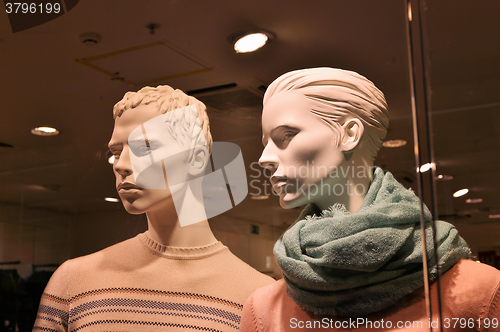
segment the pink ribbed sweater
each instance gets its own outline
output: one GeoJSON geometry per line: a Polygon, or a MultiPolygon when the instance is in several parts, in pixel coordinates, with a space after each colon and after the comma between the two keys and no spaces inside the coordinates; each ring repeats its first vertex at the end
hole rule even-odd
{"type": "MultiPolygon", "coordinates": [[[[424,296],[421,288],[403,299],[395,305],[387,309],[369,316],[360,318],[342,318],[315,316],[301,309],[286,293],[286,286],[284,280],[280,280],[272,284],[255,291],[248,299],[244,306],[240,331],[244,332],[265,331],[273,332],[292,331],[381,331],[419,332],[430,331],[429,326],[433,327],[433,331],[438,331],[437,296],[437,283],[431,284],[431,293],[433,314],[431,322],[427,316],[424,296]]],[[[441,277],[442,322],[445,332],[486,331],[500,331],[500,271],[487,265],[468,260],[461,260],[441,277]]]]}

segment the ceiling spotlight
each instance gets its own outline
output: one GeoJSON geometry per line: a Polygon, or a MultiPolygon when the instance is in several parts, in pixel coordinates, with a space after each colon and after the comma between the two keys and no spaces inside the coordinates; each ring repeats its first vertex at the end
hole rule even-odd
{"type": "Polygon", "coordinates": [[[468,193],[469,190],[466,188],[462,189],[461,189],[457,191],[453,194],[453,197],[460,197],[468,193]]]}
{"type": "Polygon", "coordinates": [[[240,35],[233,39],[234,44],[234,48],[237,53],[246,53],[253,52],[262,47],[271,39],[272,39],[272,35],[270,33],[262,31],[258,31],[260,32],[248,33],[244,35],[240,35]]]}
{"type": "Polygon", "coordinates": [[[393,140],[388,140],[383,142],[383,146],[385,147],[394,148],[403,146],[407,144],[407,141],[405,140],[399,139],[395,139],[393,140]]]}
{"type": "Polygon", "coordinates": [[[119,202],[119,199],[112,197],[108,197],[104,198],[105,201],[110,202],[116,203],[119,202]]]}
{"type": "Polygon", "coordinates": [[[57,129],[50,127],[37,127],[31,130],[31,132],[32,134],[40,136],[54,136],[59,134],[59,132],[57,129]]]}
{"type": "Polygon", "coordinates": [[[476,203],[480,203],[484,201],[483,200],[482,198],[470,198],[468,199],[464,202],[472,204],[476,203]]]}
{"type": "Polygon", "coordinates": [[[441,174],[436,177],[436,180],[443,181],[448,181],[453,179],[453,176],[451,175],[443,175],[441,174]]]}
{"type": "Polygon", "coordinates": [[[423,164],[420,168],[417,168],[417,172],[419,172],[423,173],[428,171],[436,165],[433,163],[425,163],[427,164],[423,164]]]}

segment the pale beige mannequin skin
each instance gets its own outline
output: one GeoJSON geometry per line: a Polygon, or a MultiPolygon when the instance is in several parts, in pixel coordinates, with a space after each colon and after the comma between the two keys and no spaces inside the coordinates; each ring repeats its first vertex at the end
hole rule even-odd
{"type": "MultiPolygon", "coordinates": [[[[346,112],[338,128],[334,128],[321,117],[310,111],[318,109],[318,105],[313,103],[299,90],[284,91],[265,98],[262,119],[264,149],[259,161],[260,166],[269,169],[272,173],[270,180],[274,190],[279,196],[281,207],[288,209],[298,207],[311,203],[316,204],[322,211],[337,203],[341,203],[352,213],[356,213],[362,204],[372,178],[373,150],[366,148],[366,127],[359,118],[346,112]],[[332,188],[343,189],[333,193],[332,188]]],[[[328,105],[320,111],[328,114],[328,105]]]]}
{"type": "Polygon", "coordinates": [[[350,119],[341,127],[344,131],[344,138],[337,148],[335,141],[335,137],[330,127],[317,116],[309,112],[305,112],[300,108],[305,106],[305,99],[296,92],[288,92],[270,99],[264,108],[262,118],[264,150],[259,161],[260,165],[274,171],[270,180],[273,188],[280,198],[280,205],[284,208],[293,208],[314,202],[322,211],[336,203],[343,203],[351,213],[357,212],[365,197],[366,191],[354,190],[355,186],[359,184],[366,189],[371,181],[371,173],[367,171],[368,177],[360,178],[338,172],[340,178],[331,179],[325,178],[328,174],[326,170],[334,170],[330,167],[338,167],[342,169],[355,166],[362,166],[368,170],[374,164],[369,162],[358,148],[364,129],[363,123],[354,117],[350,119]],[[350,186],[350,190],[344,189],[344,195],[306,195],[312,191],[306,189],[308,185],[321,185],[327,183],[340,183],[343,187],[350,186]],[[300,178],[300,166],[303,170],[310,165],[302,174],[317,175],[300,178]],[[301,133],[289,138],[281,138],[288,133],[301,133]],[[305,193],[297,192],[296,188],[303,184],[305,193]],[[286,184],[290,187],[292,191],[281,190],[286,184]],[[352,153],[348,162],[345,157],[346,152],[352,153]],[[308,158],[312,154],[315,158],[308,158]],[[280,145],[288,145],[281,148],[280,145]]]}
{"type": "MultiPolygon", "coordinates": [[[[135,182],[129,154],[128,137],[133,130],[145,122],[159,115],[158,106],[154,102],[146,105],[142,104],[134,108],[128,109],[115,119],[115,124],[109,147],[115,158],[113,169],[116,179],[117,190],[125,208],[130,214],[146,214],[148,222],[148,228],[149,236],[154,240],[164,245],[179,247],[196,247],[209,245],[217,241],[206,219],[191,225],[181,227],[170,189],[146,189],[138,187],[135,182]]],[[[181,172],[185,169],[185,176],[202,174],[209,161],[209,151],[204,146],[200,146],[195,149],[192,159],[171,167],[178,167],[181,172]]],[[[197,199],[201,193],[192,192],[190,188],[185,188],[186,202],[186,209],[199,210],[204,208],[202,199],[197,199]]],[[[178,147],[175,143],[170,143],[173,150],[178,147]]],[[[181,211],[186,210],[181,207],[181,211]]]]}

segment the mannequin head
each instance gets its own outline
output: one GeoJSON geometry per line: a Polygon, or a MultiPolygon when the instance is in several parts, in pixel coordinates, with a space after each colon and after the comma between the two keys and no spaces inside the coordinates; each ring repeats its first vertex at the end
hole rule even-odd
{"type": "Polygon", "coordinates": [[[196,107],[199,122],[194,120],[192,115],[188,113],[178,113],[166,124],[169,132],[172,136],[186,152],[196,146],[205,145],[210,152],[212,140],[210,129],[208,116],[206,112],[206,106],[201,102],[195,98],[187,95],[179,89],[174,89],[169,86],[165,85],[154,88],[150,87],[145,87],[136,92],[127,92],[121,100],[113,107],[113,116],[115,120],[120,117],[126,111],[137,107],[143,105],[155,104],[158,114],[163,114],[173,110],[192,105],[196,107]]]}
{"type": "Polygon", "coordinates": [[[146,87],[136,92],[128,92],[121,101],[114,106],[113,113],[115,120],[115,126],[109,145],[111,151],[115,157],[113,168],[116,178],[117,189],[126,210],[130,213],[138,214],[157,211],[164,208],[175,209],[174,204],[175,197],[186,196],[186,184],[192,179],[203,175],[209,158],[212,139],[205,105],[198,100],[168,86],[160,86],[156,88],[146,87]]]}
{"type": "Polygon", "coordinates": [[[373,162],[386,134],[389,121],[386,101],[383,94],[369,80],[354,72],[330,68],[315,68],[295,71],[282,75],[269,86],[264,97],[262,122],[264,151],[259,161],[262,167],[270,169],[273,174],[270,180],[279,196],[282,207],[289,208],[311,203],[328,206],[332,196],[343,196],[344,201],[349,200],[349,190],[359,182],[367,189],[372,174],[368,171],[373,162]],[[365,170],[366,179],[359,179],[361,167],[365,170]],[[346,186],[341,192],[340,186],[346,186]]]}

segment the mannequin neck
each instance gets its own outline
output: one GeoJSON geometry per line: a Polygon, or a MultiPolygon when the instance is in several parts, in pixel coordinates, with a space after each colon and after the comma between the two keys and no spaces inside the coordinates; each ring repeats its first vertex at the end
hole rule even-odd
{"type": "Polygon", "coordinates": [[[193,199],[191,189],[186,192],[176,195],[182,195],[185,199],[176,200],[183,203],[174,204],[175,198],[167,201],[158,209],[146,212],[148,223],[148,228],[149,236],[154,240],[164,245],[178,247],[197,247],[209,245],[217,241],[211,230],[205,215],[197,214],[193,216],[198,222],[182,227],[179,220],[179,215],[183,215],[181,217],[185,223],[187,217],[186,213],[190,208],[193,212],[204,210],[203,201],[193,199]]]}
{"type": "Polygon", "coordinates": [[[355,153],[349,159],[349,161],[345,160],[337,169],[334,174],[331,173],[333,181],[329,181],[328,185],[329,195],[323,195],[315,202],[322,211],[337,203],[343,204],[351,214],[356,213],[362,205],[372,179],[372,172],[373,162],[368,161],[360,155],[355,153]]]}

